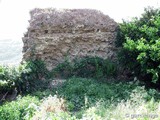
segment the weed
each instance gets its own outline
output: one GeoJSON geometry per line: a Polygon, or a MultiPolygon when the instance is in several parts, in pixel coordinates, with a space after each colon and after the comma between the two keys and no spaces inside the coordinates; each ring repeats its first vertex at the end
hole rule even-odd
{"type": "Polygon", "coordinates": [[[115,77],[117,73],[117,67],[116,63],[115,63],[108,59],[104,59],[97,57],[87,57],[83,58],[79,58],[81,59],[75,58],[72,62],[68,61],[64,61],[64,62],[59,64],[53,71],[54,76],[59,77],[68,78],[72,76],[74,76],[86,78],[98,78],[111,77],[115,77]]]}

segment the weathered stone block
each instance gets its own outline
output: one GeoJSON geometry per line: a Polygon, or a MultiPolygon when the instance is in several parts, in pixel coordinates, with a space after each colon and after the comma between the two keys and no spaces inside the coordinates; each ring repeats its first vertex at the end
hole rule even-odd
{"type": "Polygon", "coordinates": [[[24,44],[23,50],[24,54],[23,56],[23,60],[36,59],[40,59],[45,61],[48,69],[54,68],[58,63],[63,62],[67,55],[71,60],[76,57],[93,56],[99,56],[99,57],[115,59],[116,57],[116,52],[115,42],[117,31],[117,23],[112,19],[100,12],[100,11],[88,9],[70,9],[72,10],[66,9],[61,10],[51,9],[35,9],[31,11],[31,16],[30,25],[27,32],[22,39],[24,44]]]}

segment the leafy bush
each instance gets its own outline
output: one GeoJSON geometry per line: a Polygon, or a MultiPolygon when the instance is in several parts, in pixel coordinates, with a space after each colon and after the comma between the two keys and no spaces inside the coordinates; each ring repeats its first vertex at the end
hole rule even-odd
{"type": "Polygon", "coordinates": [[[117,70],[116,63],[115,63],[108,59],[104,59],[97,57],[86,57],[85,58],[77,59],[79,58],[74,59],[72,62],[67,61],[67,60],[62,63],[61,63],[53,70],[53,74],[56,76],[59,76],[67,78],[73,76],[81,77],[85,77],[89,78],[90,77],[97,78],[108,77],[112,77],[116,75],[117,70]]]}
{"type": "Polygon", "coordinates": [[[38,105],[39,104],[39,100],[37,98],[29,96],[25,96],[27,97],[19,98],[17,99],[19,100],[13,101],[9,103],[8,102],[1,106],[0,107],[0,119],[3,120],[21,120],[25,119],[25,114],[26,116],[28,112],[29,112],[33,114],[34,111],[30,110],[32,109],[28,109],[26,108],[30,105],[29,104],[33,103],[38,105]]]}
{"type": "MultiPolygon", "coordinates": [[[[21,98],[20,97],[15,101],[7,102],[0,107],[0,119],[5,120],[34,120],[41,119],[70,120],[99,119],[114,119],[127,120],[126,116],[129,112],[129,117],[136,117],[131,114],[150,114],[155,115],[159,114],[160,102],[159,104],[160,93],[153,89],[146,90],[144,86],[139,86],[139,82],[104,82],[96,81],[92,79],[76,78],[72,78],[65,81],[64,85],[60,88],[53,88],[42,92],[38,91],[32,94],[33,95],[43,99],[40,102],[37,98],[29,96],[21,98]]],[[[146,119],[148,118],[143,118],[146,119]]]]}
{"type": "Polygon", "coordinates": [[[156,81],[160,82],[160,36],[160,18],[159,13],[160,15],[160,10],[158,9],[148,8],[150,9],[145,9],[145,12],[140,19],[136,18],[129,22],[124,21],[121,25],[120,23],[120,29],[117,41],[117,46],[122,47],[119,56],[120,59],[126,68],[130,68],[131,72],[132,72],[141,79],[144,79],[148,81],[151,81],[155,83],[158,82],[156,81]]]}
{"type": "Polygon", "coordinates": [[[47,113],[41,114],[42,113],[37,111],[37,115],[33,117],[37,116],[45,118],[45,117],[52,118],[51,115],[55,119],[66,119],[64,118],[69,119],[73,118],[77,120],[92,119],[114,119],[118,119],[125,120],[125,114],[130,113],[130,115],[138,112],[140,113],[144,113],[144,110],[149,110],[147,111],[154,112],[155,114],[160,110],[158,109],[159,105],[160,93],[153,89],[146,90],[144,86],[139,86],[139,82],[105,82],[99,82],[92,79],[76,78],[72,78],[68,80],[67,80],[61,88],[57,88],[50,90],[43,91],[42,93],[38,92],[33,94],[40,97],[41,99],[41,96],[48,98],[43,100],[48,104],[44,104],[40,106],[44,106],[46,107],[41,107],[46,110],[48,105],[53,106],[49,108],[54,108],[55,106],[59,108],[61,102],[56,103],[56,101],[60,101],[60,97],[61,98],[65,99],[65,107],[66,107],[65,111],[60,112],[56,113],[51,113],[45,114],[47,113]],[[57,97],[46,97],[50,95],[50,94],[53,95],[57,94],[57,97]],[[54,99],[52,98],[56,99],[55,102],[50,102],[54,99]],[[143,110],[139,110],[142,108],[143,110]]]}
{"type": "Polygon", "coordinates": [[[24,68],[21,73],[20,79],[23,81],[21,85],[21,88],[23,92],[32,92],[37,90],[38,89],[46,89],[47,85],[46,85],[48,81],[46,80],[49,76],[49,72],[46,67],[43,61],[37,60],[33,60],[35,61],[29,61],[23,64],[24,68]]]}
{"type": "MultiPolygon", "coordinates": [[[[0,96],[1,96],[4,97],[3,99],[5,100],[5,98],[7,95],[11,95],[14,90],[18,91],[20,93],[24,93],[33,91],[39,89],[46,89],[47,87],[48,81],[43,79],[49,78],[48,77],[49,74],[43,62],[38,60],[34,60],[36,61],[30,61],[22,64],[16,67],[6,66],[0,66],[0,92],[1,90],[0,96]]],[[[0,97],[0,103],[2,100],[2,98],[0,97]]]]}
{"type": "MultiPolygon", "coordinates": [[[[51,91],[46,90],[46,94],[43,90],[43,94],[38,93],[34,93],[34,95],[42,97],[41,96],[52,94],[53,95],[57,93],[58,93],[59,96],[65,98],[68,102],[67,101],[68,110],[71,111],[75,111],[80,110],[83,108],[87,108],[93,105],[98,101],[102,99],[104,100],[108,100],[110,101],[111,99],[117,101],[117,102],[122,99],[126,99],[129,97],[130,93],[136,86],[136,84],[131,83],[117,82],[119,83],[109,82],[99,82],[95,80],[91,79],[79,78],[72,78],[68,80],[67,80],[61,88],[56,88],[51,91]]],[[[157,96],[158,98],[158,95],[157,96]]]]}
{"type": "Polygon", "coordinates": [[[4,93],[8,91],[9,92],[13,90],[14,88],[18,87],[21,82],[22,82],[20,78],[21,72],[21,67],[23,66],[16,67],[0,66],[0,89],[1,93],[4,93]]]}
{"type": "Polygon", "coordinates": [[[73,72],[74,68],[73,63],[69,62],[70,61],[66,59],[63,63],[58,64],[55,69],[52,70],[53,76],[57,77],[61,77],[68,78],[74,75],[73,73],[74,71],[73,72]]]}

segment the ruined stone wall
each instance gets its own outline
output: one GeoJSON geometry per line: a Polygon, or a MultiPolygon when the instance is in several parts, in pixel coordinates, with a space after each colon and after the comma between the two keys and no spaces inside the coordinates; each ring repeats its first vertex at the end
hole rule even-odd
{"type": "Polygon", "coordinates": [[[100,11],[88,9],[70,9],[72,10],[66,9],[61,10],[51,9],[35,9],[30,12],[31,16],[31,20],[29,21],[30,25],[27,32],[22,39],[24,44],[23,51],[24,55],[23,56],[23,60],[36,59],[40,59],[45,61],[48,69],[52,69],[59,63],[64,61],[66,56],[72,60],[72,59],[76,57],[93,56],[97,56],[105,58],[109,58],[114,59],[116,55],[115,51],[116,51],[115,43],[116,35],[117,23],[112,19],[100,12],[100,11]]]}

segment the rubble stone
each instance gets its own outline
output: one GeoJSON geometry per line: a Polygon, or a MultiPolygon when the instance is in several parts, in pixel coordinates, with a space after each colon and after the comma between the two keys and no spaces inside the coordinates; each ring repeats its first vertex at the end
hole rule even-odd
{"type": "Polygon", "coordinates": [[[44,60],[49,70],[53,69],[57,64],[63,62],[66,56],[71,60],[77,57],[94,56],[98,56],[103,58],[107,58],[116,59],[116,50],[115,43],[117,31],[117,23],[112,19],[109,16],[105,15],[99,11],[90,9],[63,9],[61,10],[49,8],[47,9],[40,9],[36,8],[30,12],[31,18],[29,21],[30,24],[27,32],[22,39],[24,44],[23,49],[23,60],[38,59],[44,60]]]}

